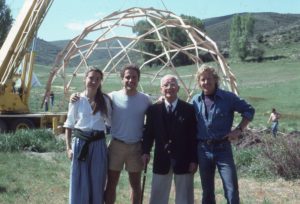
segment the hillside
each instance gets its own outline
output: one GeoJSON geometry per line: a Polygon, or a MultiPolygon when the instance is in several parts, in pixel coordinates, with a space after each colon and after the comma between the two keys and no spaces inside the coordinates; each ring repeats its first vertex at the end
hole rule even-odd
{"type": "MultiPolygon", "coordinates": [[[[284,14],[265,12],[267,13],[251,13],[251,14],[255,21],[254,30],[254,37],[259,34],[269,33],[273,31],[275,35],[277,30],[289,29],[290,26],[300,25],[300,14],[284,14]]],[[[203,20],[207,34],[222,47],[228,45],[229,35],[232,18],[235,14],[230,15],[213,18],[205,19],[203,20]]],[[[247,13],[241,13],[238,15],[243,15],[247,13]]]]}
{"type": "Polygon", "coordinates": [[[51,65],[54,61],[56,56],[59,52],[61,49],[61,48],[51,43],[41,39],[37,39],[36,43],[36,47],[35,49],[37,54],[36,55],[36,62],[37,64],[46,65],[51,65]]]}
{"type": "MultiPolygon", "coordinates": [[[[273,49],[273,47],[280,46],[283,44],[287,45],[296,42],[300,41],[300,14],[283,14],[266,12],[264,13],[250,13],[255,20],[254,33],[254,40],[258,34],[263,36],[262,40],[265,45],[268,49],[273,49]]],[[[207,34],[218,44],[221,49],[228,48],[229,36],[231,22],[232,18],[235,14],[205,19],[203,20],[207,34]]],[[[65,40],[51,42],[47,42],[43,40],[39,39],[36,44],[37,56],[36,63],[44,65],[52,65],[58,52],[64,48],[69,41],[65,40]]],[[[92,56],[91,61],[94,61],[96,65],[101,59],[108,57],[108,53],[104,51],[99,50],[92,56]]],[[[246,13],[241,13],[238,15],[242,15],[246,13]]]]}
{"type": "MultiPolygon", "coordinates": [[[[36,58],[36,63],[42,65],[50,65],[50,66],[54,63],[56,55],[61,51],[68,45],[69,41],[67,40],[63,40],[48,42],[41,39],[37,39],[36,46],[37,57],[36,58]]],[[[109,58],[110,53],[106,50],[100,49],[96,49],[89,58],[91,65],[95,64],[99,65],[103,59],[105,59],[109,58]]],[[[70,61],[70,65],[74,65],[79,63],[80,57],[78,56],[76,57],[70,61]]],[[[127,40],[121,40],[124,46],[130,42],[127,40]]],[[[86,44],[93,42],[88,40],[83,40],[82,43],[86,44]]],[[[112,52],[118,52],[118,50],[111,50],[111,54],[115,54],[112,52]]],[[[108,46],[117,46],[113,44],[115,43],[110,43],[112,44],[108,46]]],[[[106,43],[105,45],[101,46],[102,47],[106,47],[106,43]]]]}

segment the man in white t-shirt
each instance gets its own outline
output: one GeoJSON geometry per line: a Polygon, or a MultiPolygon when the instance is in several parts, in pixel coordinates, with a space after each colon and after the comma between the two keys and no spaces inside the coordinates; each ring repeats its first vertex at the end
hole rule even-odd
{"type": "Polygon", "coordinates": [[[112,124],[111,131],[112,139],[109,145],[109,155],[108,159],[109,163],[108,177],[106,191],[106,198],[105,200],[106,204],[111,204],[115,202],[116,198],[116,189],[120,175],[125,163],[125,168],[128,172],[130,186],[131,184],[132,192],[131,198],[132,200],[132,204],[139,204],[141,197],[141,173],[143,169],[143,163],[141,157],[141,140],[143,132],[145,114],[147,109],[151,103],[149,96],[137,91],[137,88],[140,77],[140,69],[135,65],[130,64],[125,66],[121,72],[121,76],[123,87],[121,90],[113,92],[109,94],[112,100],[112,105],[113,109],[112,114],[112,124]]]}

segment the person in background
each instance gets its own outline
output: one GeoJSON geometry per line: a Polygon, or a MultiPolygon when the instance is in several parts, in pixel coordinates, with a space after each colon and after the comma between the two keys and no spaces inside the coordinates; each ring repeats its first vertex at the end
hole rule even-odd
{"type": "Polygon", "coordinates": [[[213,67],[204,64],[201,66],[196,75],[197,82],[202,92],[194,96],[192,100],[196,113],[197,120],[198,158],[199,167],[202,189],[203,189],[202,200],[202,204],[212,204],[216,203],[215,196],[215,189],[214,180],[216,167],[217,168],[222,180],[225,196],[227,203],[234,204],[240,203],[238,185],[238,180],[230,141],[238,139],[250,121],[253,119],[255,111],[253,107],[233,93],[223,90],[219,88],[219,77],[216,71],[213,67]],[[239,124],[234,128],[232,128],[235,111],[236,112],[240,113],[242,118],[239,124]]]}
{"type": "Polygon", "coordinates": [[[101,70],[92,68],[87,71],[84,81],[85,85],[85,90],[80,94],[80,98],[75,102],[69,104],[67,119],[64,123],[66,139],[66,147],[67,155],[71,162],[70,182],[69,201],[70,204],[82,204],[86,203],[95,204],[104,204],[104,193],[107,175],[107,149],[105,137],[105,124],[110,125],[111,115],[111,105],[109,97],[101,91],[101,83],[103,78],[103,74],[101,70]],[[71,144],[71,135],[75,135],[71,144]]]}
{"type": "Polygon", "coordinates": [[[54,93],[55,92],[51,91],[49,96],[50,100],[51,110],[53,110],[54,104],[54,93]]]}
{"type": "Polygon", "coordinates": [[[48,112],[49,110],[49,100],[50,96],[49,92],[47,92],[44,100],[44,108],[45,112],[48,112]]]}
{"type": "Polygon", "coordinates": [[[196,128],[196,119],[194,109],[192,105],[179,99],[177,95],[179,88],[176,76],[170,75],[165,75],[161,80],[161,91],[164,99],[149,107],[147,112],[145,129],[142,142],[143,150],[142,158],[145,166],[146,166],[150,159],[150,153],[155,140],[153,171],[152,183],[150,200],[150,204],[168,204],[172,181],[174,176],[175,188],[175,204],[194,204],[194,191],[193,180],[194,174],[197,170],[197,151],[196,128]]]}
{"type": "Polygon", "coordinates": [[[271,130],[272,132],[273,137],[276,137],[277,135],[279,123],[280,114],[277,112],[275,108],[272,108],[272,111],[269,118],[268,123],[272,122],[271,130]]]}

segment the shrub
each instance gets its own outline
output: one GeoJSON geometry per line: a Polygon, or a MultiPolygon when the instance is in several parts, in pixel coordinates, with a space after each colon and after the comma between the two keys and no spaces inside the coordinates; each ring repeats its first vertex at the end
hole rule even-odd
{"type": "Polygon", "coordinates": [[[263,58],[265,52],[263,48],[256,47],[252,48],[251,53],[252,54],[249,54],[259,62],[260,62],[264,59],[263,58]]]}
{"type": "Polygon", "coordinates": [[[25,151],[24,150],[39,152],[56,151],[63,151],[64,149],[64,143],[62,140],[58,140],[51,131],[49,131],[45,129],[36,129],[32,130],[19,130],[14,133],[8,133],[0,135],[0,151],[5,152],[25,151]]]}
{"type": "Polygon", "coordinates": [[[300,143],[300,139],[296,137],[292,136],[283,136],[285,137],[270,138],[266,139],[265,144],[265,148],[263,148],[263,153],[264,157],[270,161],[269,166],[270,170],[275,174],[280,176],[286,179],[300,179],[300,148],[299,150],[300,143]]]}
{"type": "Polygon", "coordinates": [[[270,178],[274,175],[269,171],[268,166],[266,164],[268,161],[261,157],[262,153],[262,149],[261,146],[254,146],[256,147],[240,148],[234,148],[234,157],[237,170],[238,171],[240,175],[248,177],[263,178],[270,178]]]}

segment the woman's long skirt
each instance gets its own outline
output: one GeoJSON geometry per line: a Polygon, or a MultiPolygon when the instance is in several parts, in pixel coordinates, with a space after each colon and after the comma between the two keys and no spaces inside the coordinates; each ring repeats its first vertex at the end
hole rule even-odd
{"type": "Polygon", "coordinates": [[[81,147],[85,141],[74,137],[73,142],[73,157],[71,165],[70,180],[70,190],[69,192],[70,204],[104,204],[104,190],[106,182],[107,170],[107,149],[106,140],[104,139],[94,141],[89,144],[89,149],[87,157],[85,161],[81,161],[77,159],[78,154],[81,147]]]}

